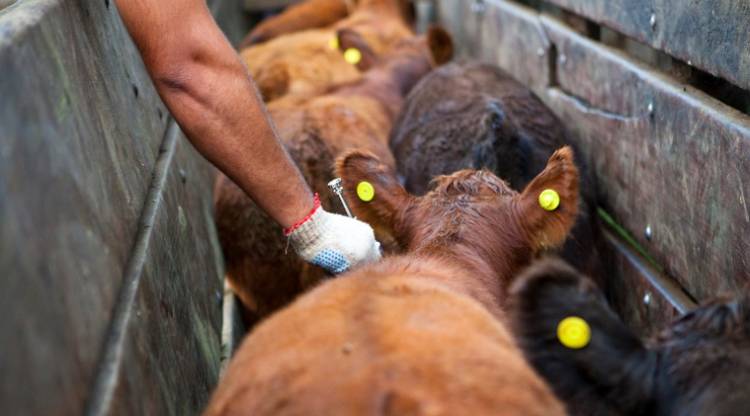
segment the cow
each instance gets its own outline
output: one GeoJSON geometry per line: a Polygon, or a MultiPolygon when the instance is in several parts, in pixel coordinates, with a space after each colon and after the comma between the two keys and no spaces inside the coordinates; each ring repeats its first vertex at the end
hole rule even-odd
{"type": "MultiPolygon", "coordinates": [[[[308,29],[323,28],[334,24],[352,14],[359,2],[355,0],[307,0],[300,3],[289,6],[280,14],[267,18],[256,26],[248,34],[239,45],[241,49],[268,41],[282,35],[296,32],[308,29]]],[[[415,9],[409,0],[399,0],[402,15],[408,24],[414,21],[415,9]]]]}
{"type": "Polygon", "coordinates": [[[535,264],[516,281],[511,290],[509,316],[520,346],[539,374],[545,378],[574,415],[636,415],[673,416],[707,415],[726,416],[747,414],[750,407],[750,298],[747,291],[739,297],[718,297],[687,313],[673,322],[654,337],[644,342],[625,326],[610,308],[598,287],[584,275],[558,259],[549,259],[535,264]],[[572,349],[564,346],[557,337],[557,327],[567,317],[581,317],[589,328],[590,338],[588,344],[572,349]]]}
{"type": "MultiPolygon", "coordinates": [[[[333,166],[336,157],[351,149],[363,149],[377,155],[390,166],[395,167],[395,162],[388,146],[388,133],[407,93],[432,67],[444,63],[451,58],[453,45],[450,35],[440,27],[433,27],[425,35],[405,40],[384,56],[378,57],[368,49],[365,41],[350,30],[340,37],[345,45],[357,45],[374,65],[359,81],[336,86],[328,94],[312,97],[290,96],[270,103],[268,108],[280,138],[313,190],[321,196],[322,205],[326,210],[342,212],[340,204],[327,189],[327,183],[334,177],[333,166]]],[[[228,281],[247,311],[247,322],[251,324],[289,302],[297,295],[324,277],[323,269],[306,264],[291,254],[286,255],[287,243],[278,226],[267,216],[227,177],[220,175],[215,188],[215,216],[221,244],[224,252],[228,281]]],[[[389,235],[378,233],[381,242],[388,243],[389,235]]]]}
{"type": "MultiPolygon", "coordinates": [[[[398,162],[398,169],[403,176],[407,190],[419,194],[425,192],[433,176],[465,168],[487,168],[507,180],[514,189],[522,189],[543,167],[548,157],[562,145],[571,145],[569,135],[560,120],[528,89],[496,66],[470,61],[447,65],[434,71],[422,80],[408,96],[401,115],[394,126],[390,139],[390,145],[398,162]]],[[[605,285],[603,266],[607,253],[596,222],[596,196],[595,183],[580,157],[576,162],[581,170],[581,203],[580,216],[569,239],[562,248],[563,257],[588,274],[597,277],[600,284],[605,285]]]]}
{"type": "Polygon", "coordinates": [[[284,96],[294,94],[316,95],[324,92],[332,86],[358,80],[362,71],[369,69],[367,60],[361,60],[354,51],[355,57],[347,60],[347,48],[337,41],[337,34],[343,30],[354,31],[364,38],[369,48],[377,54],[382,54],[401,41],[413,37],[413,31],[402,19],[398,0],[362,0],[351,15],[330,28],[306,30],[282,36],[263,44],[257,45],[241,50],[240,54],[265,101],[269,102],[284,96]]]}
{"type": "Polygon", "coordinates": [[[205,416],[256,415],[539,415],[552,416],[565,414],[561,403],[531,369],[506,328],[504,314],[505,291],[516,273],[544,248],[562,244],[577,215],[578,175],[570,148],[563,148],[552,155],[546,168],[519,194],[489,171],[466,170],[436,178],[434,190],[421,197],[409,195],[399,183],[393,168],[368,153],[353,150],[337,161],[337,173],[342,177],[345,193],[357,217],[391,228],[408,251],[353,270],[334,280],[326,281],[259,325],[242,343],[210,402],[205,416]],[[559,194],[560,204],[555,211],[544,210],[537,201],[540,193],[553,188],[559,194]],[[363,200],[357,198],[357,189],[366,181],[375,192],[363,200]]]}

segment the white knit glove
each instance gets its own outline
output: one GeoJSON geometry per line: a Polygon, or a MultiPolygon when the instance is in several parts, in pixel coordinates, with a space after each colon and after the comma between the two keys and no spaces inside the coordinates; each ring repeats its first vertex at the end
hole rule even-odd
{"type": "Polygon", "coordinates": [[[381,258],[380,243],[375,240],[373,229],[367,224],[358,220],[341,215],[326,212],[322,207],[318,207],[310,217],[288,234],[291,243],[295,250],[304,260],[321,267],[333,274],[339,274],[359,264],[375,261],[381,258]]]}

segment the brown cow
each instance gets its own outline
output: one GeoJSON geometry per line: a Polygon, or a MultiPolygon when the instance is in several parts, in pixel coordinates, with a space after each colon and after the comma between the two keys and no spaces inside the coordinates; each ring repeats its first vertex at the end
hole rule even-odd
{"type": "MultiPolygon", "coordinates": [[[[281,35],[308,29],[321,28],[334,24],[348,16],[353,12],[358,4],[364,0],[308,0],[288,7],[278,15],[267,18],[253,29],[240,44],[240,49],[271,40],[281,35]]],[[[399,0],[403,18],[409,23],[413,22],[415,12],[410,0],[399,0]]]]}
{"type": "Polygon", "coordinates": [[[386,258],[379,263],[368,265],[321,285],[257,327],[242,344],[206,411],[207,416],[259,415],[563,415],[565,410],[527,364],[501,320],[503,292],[517,269],[526,265],[540,248],[562,243],[577,213],[578,178],[571,151],[566,147],[552,156],[547,167],[520,195],[488,171],[463,171],[436,179],[436,188],[423,197],[411,196],[399,185],[391,167],[366,154],[355,152],[341,159],[337,168],[349,197],[362,180],[374,185],[375,197],[368,203],[349,198],[357,216],[392,228],[409,250],[408,254],[386,258]],[[563,202],[556,211],[546,212],[537,203],[539,193],[547,188],[557,189],[563,202]]]}
{"type": "MultiPolygon", "coordinates": [[[[431,28],[426,37],[416,37],[404,42],[381,59],[371,56],[367,58],[375,61],[374,67],[359,81],[337,87],[328,94],[312,98],[288,97],[271,103],[268,108],[281,139],[313,189],[320,194],[325,209],[342,211],[340,205],[327,190],[327,182],[333,179],[333,162],[338,155],[352,149],[361,149],[373,152],[393,167],[395,163],[387,145],[388,133],[405,96],[414,84],[436,64],[440,64],[449,59],[452,53],[452,42],[449,34],[440,28],[431,28]]],[[[267,315],[290,301],[305,288],[319,280],[323,275],[322,269],[305,264],[292,254],[285,255],[286,242],[279,229],[266,215],[262,214],[248,197],[226,177],[220,175],[216,190],[216,221],[226,262],[228,280],[247,309],[258,318],[267,315]]],[[[352,31],[341,36],[345,44],[356,42],[366,52],[366,48],[352,31]]]]}
{"type": "Polygon", "coordinates": [[[530,361],[567,404],[572,415],[631,415],[678,416],[701,415],[730,416],[749,414],[750,409],[750,296],[746,293],[736,298],[716,298],[679,318],[654,338],[644,343],[626,327],[609,307],[602,293],[592,282],[559,260],[549,260],[536,264],[518,279],[512,290],[511,311],[514,330],[530,361]],[[589,324],[591,336],[589,344],[580,349],[565,349],[556,336],[558,322],[569,316],[579,316],[589,324]]]}
{"type": "Polygon", "coordinates": [[[268,102],[289,94],[319,94],[334,85],[357,80],[361,75],[360,71],[368,69],[365,61],[354,65],[346,61],[341,49],[332,40],[336,39],[337,33],[342,30],[351,30],[362,36],[375,54],[383,54],[400,41],[412,37],[414,32],[402,21],[398,0],[368,0],[362,2],[356,9],[354,13],[331,28],[311,30],[289,34],[275,39],[269,42],[242,50],[240,54],[256,83],[262,96],[268,102]]]}
{"type": "MultiPolygon", "coordinates": [[[[466,168],[486,168],[507,180],[514,189],[522,189],[544,166],[548,157],[557,149],[569,143],[568,134],[562,123],[529,89],[495,66],[476,62],[463,62],[444,66],[425,77],[412,91],[404,104],[404,108],[392,131],[390,142],[407,190],[419,194],[425,192],[433,176],[466,168]]],[[[602,254],[597,252],[602,245],[596,222],[595,183],[588,173],[585,165],[579,157],[577,163],[581,172],[581,200],[580,215],[569,239],[561,250],[565,258],[587,274],[598,277],[603,287],[602,254]]]]}

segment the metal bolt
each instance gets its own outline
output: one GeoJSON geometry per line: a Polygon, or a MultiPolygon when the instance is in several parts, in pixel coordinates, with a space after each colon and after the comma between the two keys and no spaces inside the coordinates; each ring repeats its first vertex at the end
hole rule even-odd
{"type": "Polygon", "coordinates": [[[217,306],[221,307],[223,303],[223,296],[221,292],[222,291],[216,290],[214,294],[215,299],[217,306]]]}
{"type": "Polygon", "coordinates": [[[643,299],[643,303],[646,305],[650,305],[652,298],[652,296],[650,292],[648,292],[644,295],[643,299]]]}
{"type": "Polygon", "coordinates": [[[651,241],[652,237],[652,228],[649,223],[649,225],[646,226],[644,234],[646,239],[649,241],[651,241]]]}
{"type": "Polygon", "coordinates": [[[336,178],[328,183],[328,187],[330,191],[338,196],[346,212],[349,217],[353,217],[345,200],[343,197],[343,187],[341,178],[336,178]]]}
{"type": "Polygon", "coordinates": [[[655,14],[652,13],[650,17],[649,23],[652,29],[654,29],[656,25],[656,18],[655,14]]]}
{"type": "Polygon", "coordinates": [[[485,12],[486,6],[484,2],[484,0],[474,0],[476,1],[472,4],[471,9],[474,13],[478,14],[482,14],[485,12]]]}
{"type": "Polygon", "coordinates": [[[654,106],[653,102],[649,102],[649,104],[647,106],[648,115],[653,116],[654,112],[654,106]]]}

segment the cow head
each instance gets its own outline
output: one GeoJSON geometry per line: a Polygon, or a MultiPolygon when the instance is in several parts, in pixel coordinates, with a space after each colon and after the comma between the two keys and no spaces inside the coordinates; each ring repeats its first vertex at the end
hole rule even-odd
{"type": "Polygon", "coordinates": [[[521,347],[533,365],[567,404],[572,414],[593,415],[605,414],[692,415],[745,415],[750,407],[750,300],[747,295],[737,300],[717,300],[704,305],[680,318],[648,344],[644,343],[623,324],[608,306],[603,295],[591,281],[559,260],[544,260],[533,266],[518,279],[511,290],[511,319],[521,347]],[[557,325],[568,316],[582,317],[588,324],[591,334],[589,343],[581,349],[566,348],[557,338],[557,325]]]}
{"type": "Polygon", "coordinates": [[[446,30],[439,26],[431,26],[424,35],[407,37],[402,38],[393,44],[389,51],[379,54],[375,50],[359,30],[348,28],[343,28],[336,31],[340,52],[345,53],[353,49],[358,52],[359,58],[354,64],[361,70],[368,70],[377,64],[385,66],[394,61],[412,56],[419,56],[424,57],[431,67],[442,65],[453,59],[454,47],[452,37],[446,30]]]}
{"type": "Polygon", "coordinates": [[[494,276],[507,284],[516,270],[527,264],[535,254],[547,248],[554,248],[564,241],[577,215],[578,193],[578,172],[574,164],[572,151],[567,146],[554,153],[543,171],[520,193],[513,190],[502,180],[489,171],[465,170],[436,178],[431,191],[420,197],[409,194],[400,184],[394,172],[371,155],[354,151],[337,161],[337,173],[343,180],[345,194],[356,216],[372,225],[376,229],[393,235],[403,249],[411,252],[452,258],[463,261],[494,276]],[[555,190],[560,198],[560,204],[555,210],[547,211],[539,205],[540,192],[548,189],[555,190]],[[367,193],[362,194],[366,187],[373,189],[374,195],[369,201],[367,193]]]}

